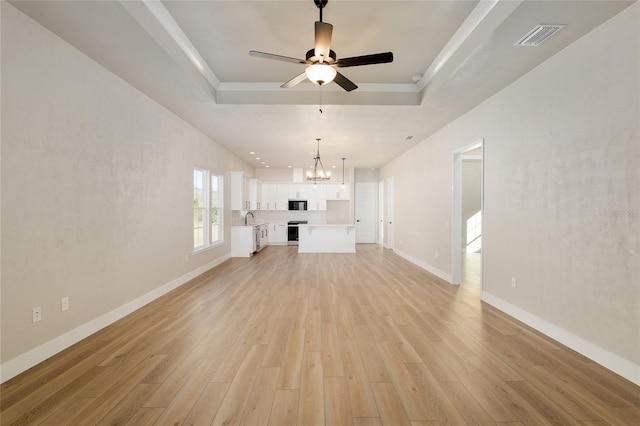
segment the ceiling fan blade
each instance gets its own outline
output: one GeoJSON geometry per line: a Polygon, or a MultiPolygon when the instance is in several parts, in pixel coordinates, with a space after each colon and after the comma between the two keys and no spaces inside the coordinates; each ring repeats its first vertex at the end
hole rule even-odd
{"type": "Polygon", "coordinates": [[[325,58],[328,58],[330,53],[330,48],[332,33],[333,26],[328,23],[317,21],[315,23],[315,40],[314,53],[315,57],[324,62],[325,58]]]}
{"type": "Polygon", "coordinates": [[[336,64],[339,67],[346,67],[366,65],[385,63],[393,62],[393,52],[384,52],[386,53],[381,53],[361,56],[346,58],[339,59],[336,64]]]}
{"type": "Polygon", "coordinates": [[[303,64],[307,64],[307,61],[290,57],[262,52],[250,50],[249,55],[251,56],[261,58],[276,60],[293,63],[303,64]]]}
{"type": "Polygon", "coordinates": [[[307,78],[306,73],[307,72],[303,72],[280,86],[282,88],[291,88],[305,80],[307,78]]]}
{"type": "Polygon", "coordinates": [[[338,71],[333,81],[341,87],[346,91],[349,92],[355,90],[358,86],[338,71]]]}

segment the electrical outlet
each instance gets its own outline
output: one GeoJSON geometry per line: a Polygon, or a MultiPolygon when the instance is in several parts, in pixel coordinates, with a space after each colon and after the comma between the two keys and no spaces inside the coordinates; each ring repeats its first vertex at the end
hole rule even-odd
{"type": "Polygon", "coordinates": [[[517,281],[515,277],[512,277],[511,282],[511,284],[512,288],[516,288],[517,286],[517,281]]]}
{"type": "Polygon", "coordinates": [[[41,307],[36,307],[32,309],[32,322],[35,323],[41,321],[42,317],[42,314],[41,307]]]}
{"type": "Polygon", "coordinates": [[[69,297],[65,297],[61,299],[61,311],[67,311],[69,308],[69,297]]]}

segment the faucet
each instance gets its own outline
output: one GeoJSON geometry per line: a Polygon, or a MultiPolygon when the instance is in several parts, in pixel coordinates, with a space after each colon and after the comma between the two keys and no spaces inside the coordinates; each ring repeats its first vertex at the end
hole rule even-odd
{"type": "Polygon", "coordinates": [[[251,214],[251,215],[255,220],[255,217],[253,213],[251,212],[247,212],[245,215],[244,220],[245,218],[244,223],[246,227],[247,223],[248,215],[251,214]]]}

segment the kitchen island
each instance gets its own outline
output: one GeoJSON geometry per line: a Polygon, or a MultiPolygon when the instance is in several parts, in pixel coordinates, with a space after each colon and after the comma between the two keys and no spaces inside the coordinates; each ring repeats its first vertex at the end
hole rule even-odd
{"type": "Polygon", "coordinates": [[[298,253],[356,253],[355,242],[356,226],[349,224],[325,224],[321,225],[315,224],[300,224],[298,239],[299,237],[298,253]]]}

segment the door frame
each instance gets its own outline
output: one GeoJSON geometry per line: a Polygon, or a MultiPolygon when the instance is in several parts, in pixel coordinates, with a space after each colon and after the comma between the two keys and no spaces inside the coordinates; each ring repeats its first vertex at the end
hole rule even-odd
{"type": "MultiPolygon", "coordinates": [[[[462,273],[462,255],[460,245],[462,229],[462,161],[464,154],[481,147],[481,207],[482,211],[481,220],[481,227],[484,241],[484,149],[485,142],[483,138],[453,152],[452,218],[451,225],[452,223],[451,257],[452,261],[451,268],[451,284],[460,286],[462,273]]],[[[481,289],[484,289],[484,245],[481,261],[481,289]]]]}

